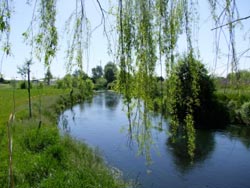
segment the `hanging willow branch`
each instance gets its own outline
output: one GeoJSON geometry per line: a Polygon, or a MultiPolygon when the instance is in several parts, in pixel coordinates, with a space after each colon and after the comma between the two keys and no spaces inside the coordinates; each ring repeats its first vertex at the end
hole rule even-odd
{"type": "MultiPolygon", "coordinates": [[[[235,24],[233,24],[242,20],[245,20],[250,18],[250,16],[244,17],[245,18],[240,18],[236,2],[235,0],[231,0],[217,1],[218,0],[211,1],[213,0],[208,0],[209,3],[211,7],[213,18],[215,22],[215,26],[212,30],[218,31],[216,30],[219,29],[223,30],[223,27],[228,26],[228,36],[225,35],[225,40],[229,41],[227,45],[228,45],[228,54],[230,54],[228,57],[228,62],[231,63],[231,72],[237,72],[238,70],[239,58],[237,55],[236,45],[235,34],[235,24]],[[224,23],[226,19],[227,24],[224,24],[224,23]]],[[[220,38],[216,38],[215,41],[216,39],[217,51],[219,48],[220,38]]],[[[218,52],[215,53],[218,54],[218,52]]]]}
{"type": "MultiPolygon", "coordinates": [[[[195,21],[193,17],[192,9],[195,4],[192,0],[159,0],[155,1],[151,0],[119,0],[119,7],[118,17],[119,45],[118,56],[120,59],[120,71],[118,85],[127,103],[135,101],[131,106],[140,108],[135,112],[139,112],[138,116],[143,118],[144,126],[148,128],[148,120],[149,118],[148,113],[152,106],[154,98],[155,78],[155,74],[156,62],[158,58],[161,60],[164,54],[166,63],[165,66],[168,76],[170,74],[175,64],[176,48],[180,34],[182,34],[183,29],[186,35],[187,41],[188,56],[191,60],[187,62],[192,64],[193,55],[192,40],[193,42],[192,31],[193,25],[191,24],[195,21]],[[159,52],[157,53],[157,48],[158,46],[159,52]],[[160,57],[156,57],[158,53],[160,57]]],[[[190,155],[193,153],[194,149],[195,134],[194,133],[192,107],[198,90],[196,75],[194,72],[192,81],[192,88],[194,92],[193,98],[188,101],[190,108],[185,118],[186,128],[182,129],[187,132],[188,137],[187,144],[190,148],[190,155]]],[[[175,122],[175,126],[179,124],[179,122],[175,122]]],[[[195,72],[197,70],[193,69],[190,71],[195,72]]],[[[132,111],[130,108],[128,112],[132,111]]]]}
{"type": "Polygon", "coordinates": [[[248,16],[246,17],[240,18],[233,21],[219,26],[211,29],[211,31],[222,28],[223,27],[233,24],[237,22],[239,22],[243,20],[249,19],[250,17],[250,16],[248,16]]]}
{"type": "Polygon", "coordinates": [[[9,55],[10,53],[10,46],[9,39],[10,29],[10,25],[11,11],[10,4],[9,0],[1,0],[0,3],[0,40],[3,44],[3,50],[6,55],[9,55]]]}
{"type": "Polygon", "coordinates": [[[32,61],[33,57],[35,51],[36,58],[40,61],[42,61],[45,66],[50,66],[52,60],[55,56],[57,51],[58,40],[58,36],[57,29],[55,25],[56,19],[56,8],[57,0],[49,0],[51,1],[43,0],[37,0],[34,2],[34,6],[31,20],[30,25],[27,30],[27,31],[23,33],[23,36],[26,41],[30,44],[31,48],[31,59],[32,61]]]}

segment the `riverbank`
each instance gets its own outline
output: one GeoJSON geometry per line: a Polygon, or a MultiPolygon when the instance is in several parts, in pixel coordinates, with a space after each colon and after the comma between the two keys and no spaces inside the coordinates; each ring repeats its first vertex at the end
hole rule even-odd
{"type": "Polygon", "coordinates": [[[116,177],[104,163],[98,152],[84,144],[74,140],[70,137],[66,135],[63,136],[59,134],[59,130],[57,126],[57,119],[60,112],[66,108],[82,99],[77,91],[55,89],[53,88],[32,89],[32,118],[28,118],[28,110],[27,91],[18,89],[14,90],[10,88],[0,88],[1,105],[0,110],[1,117],[0,118],[0,183],[1,187],[10,187],[11,183],[17,187],[105,187],[109,188],[114,187],[125,187],[123,182],[116,177]],[[10,114],[15,114],[15,119],[13,123],[10,123],[10,139],[8,137],[7,124],[10,114]],[[10,153],[8,147],[9,140],[12,142],[12,166],[10,169],[9,157],[10,153]],[[9,170],[13,171],[13,175],[9,175],[9,170]]]}

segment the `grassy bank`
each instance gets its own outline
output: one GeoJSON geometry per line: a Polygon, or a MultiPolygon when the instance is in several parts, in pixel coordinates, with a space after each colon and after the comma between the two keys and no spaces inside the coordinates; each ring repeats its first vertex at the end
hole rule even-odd
{"type": "Polygon", "coordinates": [[[12,160],[13,178],[15,187],[105,187],[109,188],[114,187],[124,187],[124,185],[105,165],[98,152],[90,148],[84,144],[78,142],[67,136],[61,136],[57,127],[57,118],[59,112],[79,100],[80,100],[80,94],[74,91],[70,96],[70,90],[62,90],[50,88],[37,89],[33,87],[32,92],[32,105],[33,117],[28,119],[28,108],[27,91],[18,89],[13,92],[12,88],[5,87],[0,89],[0,170],[0,187],[10,187],[9,170],[9,159],[7,129],[7,122],[11,113],[15,110],[15,118],[14,122],[11,126],[12,145],[13,156],[12,160]]]}

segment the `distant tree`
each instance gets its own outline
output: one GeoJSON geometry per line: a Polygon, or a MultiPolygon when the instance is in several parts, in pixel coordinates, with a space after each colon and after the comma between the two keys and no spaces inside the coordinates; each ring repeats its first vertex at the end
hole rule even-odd
{"type": "Polygon", "coordinates": [[[3,83],[5,81],[2,74],[0,74],[0,83],[3,83]]]}
{"type": "Polygon", "coordinates": [[[116,81],[117,67],[114,63],[110,62],[106,64],[104,68],[104,77],[107,81],[107,84],[112,83],[115,79],[116,81]]]}
{"type": "Polygon", "coordinates": [[[46,84],[47,82],[47,85],[50,85],[51,80],[53,77],[52,73],[51,72],[49,67],[48,66],[47,71],[45,74],[45,80],[44,80],[46,84]]]}
{"type": "Polygon", "coordinates": [[[89,78],[88,74],[83,71],[79,70],[75,70],[72,75],[74,77],[80,77],[81,76],[83,80],[87,80],[89,78]]]}
{"type": "Polygon", "coordinates": [[[97,82],[95,81],[103,76],[103,70],[102,66],[98,66],[100,65],[96,66],[95,68],[92,68],[92,77],[94,82],[97,82]]]}
{"type": "Polygon", "coordinates": [[[231,82],[229,83],[235,84],[237,83],[241,85],[246,85],[250,84],[250,71],[246,70],[241,70],[235,73],[230,73],[227,75],[227,79],[231,82]]]}
{"type": "Polygon", "coordinates": [[[95,89],[99,90],[106,89],[107,84],[107,80],[105,78],[101,77],[97,79],[95,85],[95,89]]]}

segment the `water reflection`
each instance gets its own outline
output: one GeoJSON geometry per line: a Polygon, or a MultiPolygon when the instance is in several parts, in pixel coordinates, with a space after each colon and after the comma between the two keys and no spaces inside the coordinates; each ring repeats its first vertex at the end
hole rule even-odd
{"type": "Polygon", "coordinates": [[[70,108],[71,113],[71,117],[72,121],[70,121],[71,123],[71,125],[69,124],[70,117],[69,119],[68,115],[63,112],[60,117],[59,120],[59,126],[64,132],[65,133],[70,133],[71,131],[71,129],[72,123],[76,125],[76,120],[75,122],[76,115],[75,111],[73,107],[70,108]]]}
{"type": "Polygon", "coordinates": [[[113,92],[109,92],[109,94],[105,94],[105,104],[106,108],[110,109],[111,110],[115,110],[117,107],[119,103],[120,97],[117,93],[113,92]]]}
{"type": "Polygon", "coordinates": [[[162,130],[162,118],[160,118],[154,114],[152,113],[146,108],[141,100],[134,100],[134,104],[128,104],[127,107],[127,115],[129,124],[128,127],[128,143],[130,144],[135,142],[137,146],[138,150],[137,154],[145,157],[147,165],[151,165],[152,161],[151,153],[152,149],[158,150],[155,144],[153,135],[153,131],[155,128],[155,133],[156,133],[160,130],[162,130]]]}
{"type": "Polygon", "coordinates": [[[66,114],[62,113],[59,120],[59,126],[64,132],[69,133],[71,129],[71,126],[69,126],[68,116],[66,114]]]}
{"type": "Polygon", "coordinates": [[[184,174],[186,173],[198,164],[202,164],[207,159],[211,156],[215,148],[215,141],[213,132],[210,131],[198,130],[196,132],[195,150],[194,153],[194,158],[192,159],[191,160],[186,151],[187,149],[185,141],[184,141],[180,139],[173,143],[170,138],[167,139],[166,144],[167,148],[167,152],[169,152],[172,154],[174,163],[179,171],[184,174]]]}
{"type": "Polygon", "coordinates": [[[230,135],[229,135],[231,139],[236,138],[241,141],[244,146],[248,149],[250,149],[250,128],[248,127],[242,127],[234,126],[230,126],[228,129],[228,130],[230,133],[230,135]]]}

